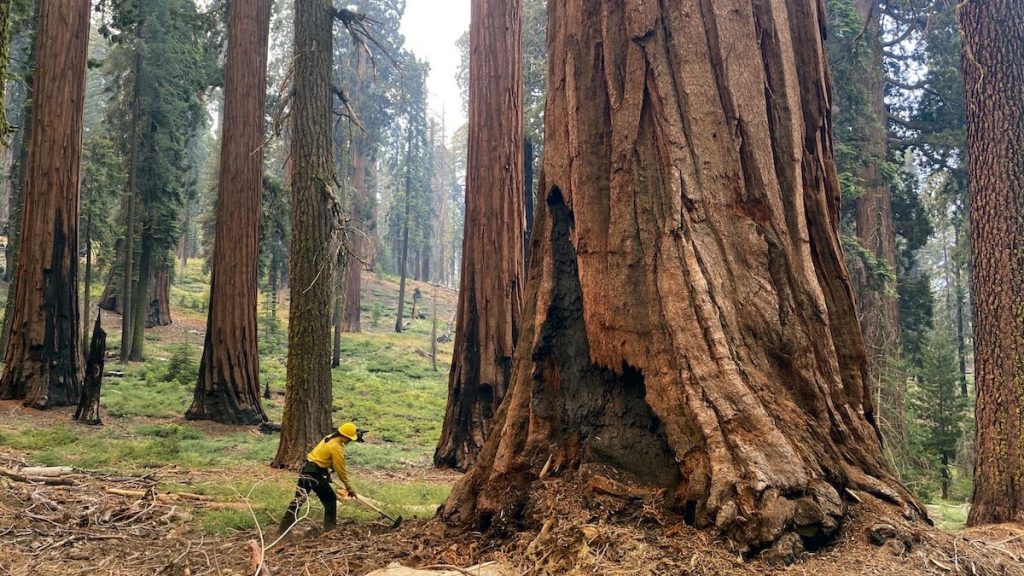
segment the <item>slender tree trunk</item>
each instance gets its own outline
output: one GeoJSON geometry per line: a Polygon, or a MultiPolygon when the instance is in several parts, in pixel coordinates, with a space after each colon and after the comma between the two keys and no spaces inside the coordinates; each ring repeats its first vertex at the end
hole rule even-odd
{"type": "Polygon", "coordinates": [[[968,518],[968,525],[1007,522],[1024,522],[1024,397],[1024,346],[1020,345],[1024,327],[1024,221],[1024,100],[1024,13],[1016,0],[972,0],[962,3],[958,11],[964,34],[963,67],[964,71],[973,264],[972,283],[973,290],[976,391],[976,427],[973,505],[968,518]]]}
{"type": "Polygon", "coordinates": [[[411,125],[407,133],[407,148],[405,174],[405,201],[402,232],[402,245],[400,257],[400,287],[395,328],[395,332],[400,334],[403,330],[404,308],[406,291],[409,237],[411,202],[411,171],[412,145],[413,137],[411,125]]]}
{"type": "Polygon", "coordinates": [[[345,279],[340,272],[346,269],[349,260],[354,258],[350,255],[344,258],[343,253],[339,253],[338,266],[340,283],[335,286],[334,295],[334,302],[332,318],[333,334],[333,346],[331,366],[333,368],[340,366],[341,350],[341,342],[343,330],[344,300],[344,291],[347,285],[345,279]]]}
{"type": "Polygon", "coordinates": [[[78,265],[78,222],[80,198],[79,168],[81,160],[90,3],[86,0],[55,0],[40,4],[33,96],[35,110],[27,171],[20,251],[18,257],[18,285],[13,297],[15,304],[0,391],[0,397],[23,399],[25,405],[37,408],[72,405],[77,402],[83,373],[79,336],[78,265]]]}
{"type": "Polygon", "coordinates": [[[529,251],[534,219],[534,177],[533,173],[534,153],[534,148],[532,140],[528,138],[524,138],[524,201],[525,211],[524,248],[524,269],[523,284],[525,285],[529,268],[529,251]]]}
{"type": "Polygon", "coordinates": [[[441,437],[434,456],[435,465],[465,470],[472,464],[492,426],[492,419],[508,388],[523,299],[525,213],[523,140],[521,0],[472,0],[470,40],[469,134],[463,255],[454,356],[449,379],[449,395],[441,437]]]}
{"type": "MultiPolygon", "coordinates": [[[[861,153],[869,159],[856,173],[863,184],[862,194],[856,201],[856,233],[859,243],[895,274],[896,268],[896,248],[891,199],[891,187],[882,168],[888,157],[884,70],[881,49],[880,26],[881,11],[876,0],[856,0],[855,6],[865,25],[862,37],[870,56],[870,66],[859,67],[860,89],[866,91],[871,111],[870,117],[859,121],[868,123],[867,140],[861,153]]],[[[899,303],[894,293],[887,293],[871,287],[866,274],[857,274],[856,294],[859,300],[860,322],[867,350],[869,383],[877,392],[876,420],[887,442],[902,452],[906,447],[905,398],[902,381],[893,371],[899,357],[899,303]]]]}
{"type": "Polygon", "coordinates": [[[332,244],[331,191],[328,184],[333,181],[331,125],[332,22],[325,3],[321,0],[295,0],[295,33],[292,111],[291,261],[289,283],[291,287],[288,345],[286,397],[280,444],[272,466],[293,467],[303,462],[309,449],[330,430],[332,401],[330,320],[331,300],[334,285],[332,265],[335,258],[326,248],[332,244]]]}
{"type": "Polygon", "coordinates": [[[189,419],[208,419],[224,423],[253,424],[268,420],[260,400],[258,336],[257,329],[259,243],[263,176],[263,121],[265,110],[267,61],[271,0],[235,0],[230,4],[228,49],[225,74],[225,103],[210,301],[205,341],[193,403],[184,416],[189,419]]]}
{"type": "MultiPolygon", "coordinates": [[[[955,258],[953,262],[954,280],[955,314],[958,361],[961,395],[966,398],[969,394],[968,386],[967,369],[964,300],[964,284],[959,260],[955,258]]],[[[961,245],[961,233],[959,227],[955,231],[955,250],[959,253],[961,245]]]]}
{"type": "Polygon", "coordinates": [[[924,512],[888,469],[873,417],[864,346],[839,238],[839,186],[831,149],[830,84],[822,38],[824,5],[818,0],[746,4],[552,1],[548,3],[548,85],[542,185],[544,204],[535,221],[529,282],[510,387],[474,466],[455,486],[440,515],[450,526],[499,530],[542,523],[552,481],[580,489],[617,479],[665,491],[665,503],[699,526],[712,526],[748,552],[782,541],[788,546],[820,547],[833,539],[850,511],[849,489],[896,504],[891,514],[924,512]]]}

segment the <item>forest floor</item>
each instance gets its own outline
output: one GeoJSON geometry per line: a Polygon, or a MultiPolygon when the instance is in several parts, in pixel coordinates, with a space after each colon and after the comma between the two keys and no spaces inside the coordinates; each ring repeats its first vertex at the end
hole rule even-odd
{"type": "MultiPolygon", "coordinates": [[[[364,274],[363,333],[344,335],[341,365],[334,370],[334,420],[352,420],[370,431],[365,444],[352,444],[347,453],[357,490],[407,520],[395,531],[373,513],[348,501],[339,505],[340,530],[320,536],[321,508],[314,502],[294,533],[276,542],[276,524],[294,491],[295,473],[269,468],[278,440],[257,430],[182,419],[191,400],[206,316],[207,276],[195,260],[172,286],[172,325],[146,331],[146,363],[122,365],[108,359],[103,392],[103,426],[89,427],[71,421],[72,409],[29,411],[16,402],[0,402],[0,470],[15,471],[26,465],[75,467],[65,486],[27,483],[0,476],[0,575],[254,574],[253,559],[260,556],[275,575],[363,574],[396,561],[408,566],[451,565],[464,567],[496,559],[516,574],[818,574],[1018,574],[1014,565],[1000,572],[999,562],[1024,565],[1024,530],[1000,526],[983,532],[926,530],[911,524],[897,526],[901,536],[881,547],[870,545],[863,533],[872,527],[866,507],[854,507],[853,519],[835,546],[783,568],[757,560],[747,561],[709,534],[639,506],[626,517],[582,515],[581,493],[571,485],[553,482],[538,497],[548,504],[535,529],[497,543],[474,534],[451,535],[432,517],[459,475],[429,466],[443,416],[452,343],[440,343],[436,372],[430,358],[430,285],[413,283],[425,297],[418,307],[428,318],[415,320],[403,334],[393,333],[398,284],[394,278],[364,274]]],[[[266,302],[261,313],[261,377],[272,393],[264,405],[272,421],[281,420],[288,302],[280,302],[275,321],[266,302]]],[[[439,334],[454,317],[456,293],[438,288],[439,334]]],[[[940,526],[955,529],[963,524],[958,503],[935,503],[940,526]]],[[[111,352],[119,345],[119,317],[103,313],[111,352]]]]}

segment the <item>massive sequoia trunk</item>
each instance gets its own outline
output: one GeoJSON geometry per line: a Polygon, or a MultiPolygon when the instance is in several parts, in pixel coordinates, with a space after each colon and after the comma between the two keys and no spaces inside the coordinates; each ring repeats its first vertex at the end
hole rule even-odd
{"type": "Polygon", "coordinates": [[[964,69],[973,268],[972,281],[975,314],[976,432],[973,506],[968,519],[968,525],[1003,522],[1024,522],[1024,375],[1024,347],[1020,346],[1024,327],[1024,249],[1020,244],[1024,231],[1024,115],[1024,15],[1017,0],[976,0],[964,3],[959,12],[964,32],[964,69]]]}
{"type": "Polygon", "coordinates": [[[186,418],[212,420],[224,423],[256,424],[267,420],[260,401],[259,362],[257,330],[259,231],[261,212],[263,169],[263,126],[271,0],[236,0],[230,4],[229,32],[225,84],[225,105],[210,300],[203,352],[193,403],[186,413],[186,418]]]}
{"type": "Polygon", "coordinates": [[[473,462],[491,428],[492,419],[508,388],[523,299],[525,209],[524,202],[521,0],[473,0],[470,35],[469,134],[466,185],[466,211],[454,355],[449,380],[449,395],[442,435],[433,459],[436,465],[467,469],[473,462]]]}
{"type": "MultiPolygon", "coordinates": [[[[862,81],[857,89],[865,90],[871,114],[857,121],[867,123],[865,147],[859,152],[868,159],[856,173],[862,184],[862,194],[856,200],[855,214],[857,238],[860,244],[895,273],[896,267],[896,249],[890,185],[883,168],[888,152],[884,73],[880,35],[880,11],[877,7],[877,0],[856,0],[857,13],[866,21],[863,37],[870,57],[865,60],[866,66],[858,67],[856,74],[862,81]]],[[[885,439],[900,449],[906,445],[904,392],[901,379],[894,373],[900,350],[899,329],[899,303],[894,290],[887,292],[871,285],[864,272],[857,275],[856,295],[867,355],[868,386],[877,391],[876,419],[885,439]]]]}
{"type": "Polygon", "coordinates": [[[331,210],[333,194],[328,185],[333,182],[331,124],[331,103],[332,23],[327,4],[320,0],[295,0],[294,79],[293,83],[291,153],[292,161],[290,286],[291,294],[288,339],[287,381],[281,440],[273,463],[274,467],[292,467],[304,462],[307,451],[331,428],[332,389],[331,372],[331,313],[334,254],[327,248],[333,244],[331,210]]]}
{"type": "MultiPolygon", "coordinates": [[[[363,264],[367,257],[369,211],[367,206],[368,200],[366,174],[366,154],[367,138],[359,130],[352,136],[351,152],[351,182],[354,193],[351,204],[353,219],[353,233],[349,235],[350,240],[348,250],[347,267],[344,284],[343,310],[340,321],[341,331],[351,333],[361,332],[361,275],[363,264]]],[[[361,80],[359,86],[363,86],[361,80]]]]}
{"type": "Polygon", "coordinates": [[[79,321],[78,280],[78,219],[80,199],[79,171],[82,145],[86,60],[89,30],[89,2],[85,0],[60,0],[40,4],[33,93],[34,107],[19,251],[15,303],[0,390],[0,397],[23,399],[26,405],[38,408],[69,405],[78,401],[82,376],[79,321]]]}
{"type": "Polygon", "coordinates": [[[750,551],[767,546],[790,533],[815,547],[833,538],[846,515],[850,490],[862,490],[914,512],[920,507],[892,475],[882,453],[865,376],[865,352],[838,234],[839,189],[831,151],[830,90],[822,42],[823,3],[819,0],[677,3],[550,1],[549,6],[549,65],[541,207],[535,221],[527,296],[509,391],[475,466],[454,488],[441,515],[448,523],[476,529],[533,522],[529,497],[542,470],[569,483],[608,474],[666,491],[668,503],[699,526],[713,526],[750,551]]]}

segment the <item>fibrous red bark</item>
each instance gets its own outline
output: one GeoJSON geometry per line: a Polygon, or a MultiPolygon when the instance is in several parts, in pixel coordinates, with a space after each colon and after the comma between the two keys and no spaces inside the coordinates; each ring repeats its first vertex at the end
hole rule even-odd
{"type": "Polygon", "coordinates": [[[862,490],[914,513],[921,509],[893,476],[883,456],[865,378],[865,352],[838,233],[839,188],[831,150],[830,88],[822,41],[824,4],[818,0],[664,2],[555,0],[549,3],[549,62],[542,189],[545,202],[535,221],[526,303],[510,388],[474,468],[455,485],[441,515],[447,523],[476,529],[528,522],[531,489],[544,468],[555,478],[598,467],[666,492],[669,505],[700,526],[712,526],[746,549],[757,550],[795,533],[810,547],[830,541],[847,515],[849,490],[862,490]]]}
{"type": "Polygon", "coordinates": [[[263,167],[263,120],[265,113],[267,59],[271,0],[236,0],[230,4],[228,49],[225,74],[225,102],[217,211],[212,267],[211,293],[203,352],[193,403],[186,413],[188,419],[207,419],[230,424],[256,424],[267,420],[260,398],[258,341],[257,332],[259,229],[261,214],[263,167]]]}
{"type": "Polygon", "coordinates": [[[968,518],[968,525],[1024,521],[1024,384],[1024,247],[1021,243],[1024,232],[1024,104],[1024,13],[1016,0],[969,0],[960,5],[959,15],[964,34],[963,60],[967,129],[969,187],[971,211],[972,276],[975,339],[976,427],[973,505],[968,518]]]}
{"type": "Polygon", "coordinates": [[[17,272],[18,282],[13,297],[15,302],[0,389],[0,397],[23,399],[26,405],[38,408],[70,405],[78,401],[82,379],[78,290],[78,219],[80,200],[79,171],[82,147],[86,60],[89,30],[89,2],[85,0],[56,0],[40,4],[35,69],[33,76],[33,114],[17,272]]]}
{"type": "Polygon", "coordinates": [[[474,461],[491,427],[492,419],[508,388],[523,299],[525,208],[524,195],[521,0],[474,0],[471,5],[469,84],[469,134],[466,185],[466,210],[454,355],[449,381],[449,397],[442,434],[433,459],[436,465],[466,470],[474,461]]]}
{"type": "MultiPolygon", "coordinates": [[[[858,89],[866,91],[871,113],[870,117],[857,120],[869,126],[864,148],[861,152],[868,160],[856,173],[862,184],[862,194],[857,198],[855,207],[856,235],[860,244],[895,273],[896,267],[896,245],[890,184],[882,168],[888,155],[884,73],[880,33],[880,11],[875,0],[856,0],[857,13],[866,21],[863,38],[870,55],[870,66],[857,70],[862,83],[858,89]]],[[[900,449],[906,445],[905,395],[901,381],[894,369],[900,355],[899,304],[894,289],[885,291],[871,286],[862,272],[857,278],[856,292],[861,326],[867,351],[868,384],[877,392],[876,419],[887,441],[900,449]]]]}

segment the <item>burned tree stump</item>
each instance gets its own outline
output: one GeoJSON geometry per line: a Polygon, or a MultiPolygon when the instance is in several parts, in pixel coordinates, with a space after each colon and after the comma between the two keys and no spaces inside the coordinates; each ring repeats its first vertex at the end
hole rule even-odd
{"type": "Polygon", "coordinates": [[[101,326],[101,318],[98,314],[95,323],[88,354],[83,389],[74,419],[89,425],[101,425],[100,412],[100,405],[101,387],[105,363],[106,333],[101,326]]]}

